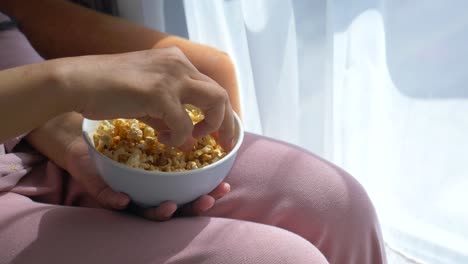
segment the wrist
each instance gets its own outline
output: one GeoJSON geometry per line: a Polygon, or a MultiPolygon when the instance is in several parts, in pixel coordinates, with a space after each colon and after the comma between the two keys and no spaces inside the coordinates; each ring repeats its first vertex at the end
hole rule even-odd
{"type": "Polygon", "coordinates": [[[76,111],[77,106],[79,102],[80,95],[78,93],[80,89],[76,89],[72,83],[72,74],[73,76],[72,63],[68,59],[64,58],[65,59],[56,59],[47,61],[49,70],[48,71],[48,77],[46,78],[48,83],[48,87],[54,88],[54,93],[57,99],[57,104],[61,104],[62,113],[76,111]]]}

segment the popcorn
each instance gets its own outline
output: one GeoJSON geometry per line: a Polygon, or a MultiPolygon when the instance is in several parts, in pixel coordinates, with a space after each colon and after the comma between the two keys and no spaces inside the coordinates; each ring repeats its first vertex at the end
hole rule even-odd
{"type": "Polygon", "coordinates": [[[140,129],[140,125],[138,121],[136,119],[132,119],[131,121],[130,119],[130,128],[128,132],[127,130],[127,138],[136,142],[138,142],[142,139],[143,135],[143,131],[140,129]]]}
{"type": "Polygon", "coordinates": [[[185,107],[186,112],[187,112],[192,120],[193,124],[196,124],[200,122],[204,119],[204,115],[200,110],[200,109],[192,105],[188,104],[186,104],[185,107]]]}
{"type": "MultiPolygon", "coordinates": [[[[199,139],[191,151],[184,152],[176,148],[167,146],[159,142],[157,138],[158,132],[146,124],[135,119],[115,119],[102,121],[96,132],[93,136],[94,143],[97,150],[106,156],[120,163],[126,164],[127,166],[152,171],[162,171],[166,172],[191,170],[204,167],[217,161],[226,156],[226,152],[218,145],[216,141],[212,136],[208,135],[199,139]]],[[[201,110],[191,105],[185,105],[185,109],[195,125],[203,120],[204,116],[201,110]]]]}

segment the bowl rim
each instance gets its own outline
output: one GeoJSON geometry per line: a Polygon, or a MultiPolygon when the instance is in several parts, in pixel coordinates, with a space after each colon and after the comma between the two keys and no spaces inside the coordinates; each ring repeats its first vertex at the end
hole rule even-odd
{"type": "Polygon", "coordinates": [[[217,166],[229,160],[232,156],[236,155],[240,147],[243,142],[244,136],[244,128],[242,123],[237,113],[233,112],[235,122],[239,129],[239,133],[237,141],[235,145],[228,154],[221,159],[202,168],[198,168],[196,169],[179,172],[150,171],[142,169],[137,168],[133,168],[126,165],[118,162],[106,156],[97,150],[94,146],[90,141],[91,140],[87,135],[89,131],[85,131],[84,126],[86,121],[103,121],[101,120],[93,120],[84,118],[82,124],[82,135],[89,149],[104,158],[104,160],[118,167],[131,172],[136,172],[139,174],[145,174],[153,176],[173,177],[182,176],[193,175],[194,172],[201,173],[217,166]]]}

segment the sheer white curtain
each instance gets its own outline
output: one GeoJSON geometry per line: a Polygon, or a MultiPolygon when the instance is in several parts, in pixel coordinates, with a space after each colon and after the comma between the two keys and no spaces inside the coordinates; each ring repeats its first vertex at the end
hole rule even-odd
{"type": "Polygon", "coordinates": [[[324,152],[325,110],[325,88],[326,56],[327,52],[325,24],[326,13],[325,4],[319,1],[185,1],[186,16],[190,39],[213,45],[228,52],[232,57],[238,69],[242,108],[245,113],[245,122],[248,130],[301,145],[320,153],[324,152]]]}
{"type": "Polygon", "coordinates": [[[327,158],[348,170],[365,186],[376,206],[388,245],[413,259],[428,263],[468,263],[468,145],[468,28],[468,1],[350,0],[346,1],[330,0],[253,0],[198,1],[184,0],[189,36],[193,40],[212,45],[228,52],[233,58],[238,71],[243,110],[247,129],[299,145],[327,158]]]}

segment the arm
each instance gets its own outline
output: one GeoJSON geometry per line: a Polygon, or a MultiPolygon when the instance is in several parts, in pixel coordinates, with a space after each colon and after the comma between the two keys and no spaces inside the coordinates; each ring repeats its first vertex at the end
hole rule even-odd
{"type": "Polygon", "coordinates": [[[40,1],[18,0],[0,0],[0,9],[7,14],[16,18],[19,22],[22,30],[40,54],[46,58],[52,58],[93,54],[100,54],[119,53],[154,48],[176,46],[180,48],[199,71],[213,79],[227,90],[233,109],[240,114],[240,105],[234,66],[227,54],[210,47],[202,45],[177,37],[168,35],[121,19],[98,13],[63,0],[44,0],[40,1]]]}
{"type": "MultiPolygon", "coordinates": [[[[166,140],[183,142],[185,138],[182,134],[198,131],[202,135],[212,132],[221,126],[226,133],[225,138],[230,139],[233,132],[231,111],[226,92],[217,84],[210,80],[206,80],[206,76],[198,72],[178,48],[157,49],[114,55],[89,56],[59,59],[36,64],[32,64],[0,72],[0,121],[4,125],[0,132],[0,138],[34,128],[38,124],[48,121],[27,136],[28,141],[41,152],[67,171],[103,206],[118,209],[126,208],[130,198],[124,194],[117,193],[104,183],[92,165],[91,159],[81,133],[82,116],[74,111],[52,118],[66,111],[79,110],[85,117],[97,119],[109,119],[117,117],[140,117],[154,127],[162,125],[171,132],[166,140]],[[205,112],[205,126],[193,126],[182,106],[183,102],[190,103],[198,103],[205,112]],[[224,118],[216,114],[225,112],[224,118]],[[182,135],[174,137],[176,130],[182,135]]],[[[197,214],[213,206],[215,199],[222,197],[229,189],[228,184],[222,183],[211,194],[204,195],[192,204],[188,205],[183,211],[197,214]]],[[[149,219],[164,220],[177,208],[175,203],[168,202],[160,207],[136,211],[149,219]]]]}
{"type": "Polygon", "coordinates": [[[179,49],[175,48],[157,49],[111,55],[98,55],[63,58],[11,69],[0,73],[0,122],[8,126],[0,131],[0,140],[16,135],[33,128],[64,112],[75,111],[90,119],[139,118],[161,132],[159,140],[167,145],[180,146],[191,136],[197,137],[218,131],[221,145],[229,150],[234,131],[234,121],[232,109],[226,91],[215,82],[197,70],[179,49]],[[198,106],[205,114],[205,119],[194,126],[183,107],[184,103],[198,106]]]}
{"type": "Polygon", "coordinates": [[[73,105],[67,97],[65,92],[62,86],[58,85],[58,80],[54,74],[53,66],[55,63],[51,62],[36,64],[14,68],[0,72],[0,119],[3,125],[0,131],[0,143],[19,134],[26,132],[39,126],[48,120],[64,112],[73,110],[73,105]]]}

